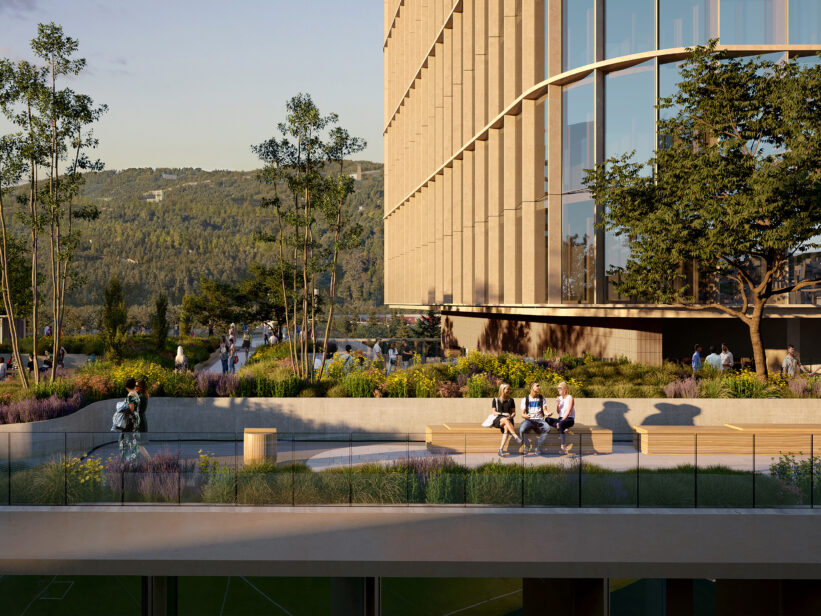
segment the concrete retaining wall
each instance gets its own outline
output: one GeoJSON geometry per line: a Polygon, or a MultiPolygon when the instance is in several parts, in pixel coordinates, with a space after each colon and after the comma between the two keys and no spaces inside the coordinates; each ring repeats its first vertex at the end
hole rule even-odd
{"type": "MultiPolygon", "coordinates": [[[[193,434],[208,433],[215,437],[229,438],[247,427],[276,427],[280,435],[292,433],[347,434],[351,433],[411,435],[412,439],[423,440],[426,425],[448,422],[481,422],[489,413],[490,400],[484,399],[222,398],[187,399],[175,398],[152,398],[149,403],[148,420],[150,432],[193,434]]],[[[821,424],[821,399],[752,400],[748,399],[600,399],[576,399],[577,422],[609,428],[614,431],[617,440],[629,440],[632,425],[721,425],[725,423],[754,423],[821,424]]],[[[69,416],[48,421],[0,426],[0,456],[10,442],[15,455],[42,455],[68,447],[73,450],[84,450],[88,444],[110,439],[111,418],[116,400],[94,403],[69,416]],[[65,433],[99,433],[93,437],[64,437],[65,433]]]]}

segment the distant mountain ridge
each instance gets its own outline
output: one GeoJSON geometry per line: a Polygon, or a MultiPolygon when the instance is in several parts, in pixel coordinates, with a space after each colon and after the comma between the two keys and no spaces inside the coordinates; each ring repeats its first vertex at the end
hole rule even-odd
{"type": "MultiPolygon", "coordinates": [[[[141,168],[88,174],[78,202],[98,205],[101,211],[100,219],[91,223],[82,223],[83,235],[76,259],[77,271],[85,280],[71,291],[70,305],[100,304],[107,279],[116,273],[123,282],[128,303],[149,304],[157,292],[165,292],[172,303],[179,303],[185,291],[196,290],[200,276],[233,284],[244,276],[252,262],[273,264],[274,246],[255,242],[253,238],[257,231],[274,231],[273,212],[258,207],[261,198],[272,194],[271,189],[257,181],[254,171],[204,171],[200,169],[141,168]]],[[[383,170],[381,164],[364,161],[347,162],[345,172],[362,171],[349,204],[352,219],[364,228],[362,245],[342,256],[338,298],[375,305],[383,304],[383,236],[383,170]]]]}

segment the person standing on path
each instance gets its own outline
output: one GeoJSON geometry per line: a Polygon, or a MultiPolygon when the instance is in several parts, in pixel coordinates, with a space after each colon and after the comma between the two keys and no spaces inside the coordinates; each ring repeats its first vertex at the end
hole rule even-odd
{"type": "Polygon", "coordinates": [[[722,343],[721,347],[722,351],[720,355],[722,367],[722,371],[729,371],[733,369],[734,363],[734,358],[732,353],[729,349],[727,343],[722,343]]]}
{"type": "Polygon", "coordinates": [[[787,354],[782,363],[782,373],[789,378],[794,378],[800,373],[801,369],[800,361],[796,353],[796,348],[792,345],[787,345],[787,354]]]}
{"type": "Polygon", "coordinates": [[[224,335],[221,340],[219,351],[219,355],[221,363],[222,369],[222,374],[224,375],[228,373],[229,360],[229,356],[228,345],[224,335]]]}
{"type": "Polygon", "coordinates": [[[188,360],[184,353],[183,346],[179,345],[177,350],[177,354],[175,358],[175,371],[180,373],[188,371],[188,360]]]}
{"type": "Polygon", "coordinates": [[[238,358],[236,352],[236,348],[233,342],[229,340],[229,354],[228,365],[230,373],[235,373],[236,369],[236,363],[238,363],[238,358]]]}
{"type": "Polygon", "coordinates": [[[722,363],[721,356],[716,353],[716,349],[713,345],[709,348],[710,354],[705,358],[704,363],[710,366],[717,372],[722,372],[722,363]]]}
{"type": "Polygon", "coordinates": [[[246,328],[243,335],[242,347],[245,353],[245,361],[248,362],[249,353],[251,345],[251,337],[250,333],[246,328]]]}
{"type": "Polygon", "coordinates": [[[137,384],[135,378],[131,377],[126,380],[125,386],[127,391],[126,400],[128,407],[127,414],[129,418],[129,422],[127,428],[123,430],[119,437],[119,449],[121,459],[127,462],[134,461],[138,457],[140,449],[140,440],[138,432],[139,428],[139,419],[140,397],[136,390],[137,384]]]}
{"type": "Polygon", "coordinates": [[[700,344],[695,344],[694,351],[691,360],[691,365],[694,376],[702,367],[701,352],[702,348],[700,344]]]}
{"type": "Polygon", "coordinates": [[[398,359],[398,352],[396,348],[396,344],[394,344],[389,347],[388,354],[388,359],[386,373],[389,376],[391,372],[395,367],[398,359]]]}

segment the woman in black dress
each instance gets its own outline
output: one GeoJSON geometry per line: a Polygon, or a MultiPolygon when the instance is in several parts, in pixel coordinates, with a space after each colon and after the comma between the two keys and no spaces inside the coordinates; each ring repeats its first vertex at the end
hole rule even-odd
{"type": "Polygon", "coordinates": [[[504,448],[512,435],[520,444],[521,440],[514,428],[515,408],[515,401],[510,395],[510,385],[506,383],[502,383],[499,388],[498,397],[494,398],[492,402],[492,413],[496,416],[491,426],[499,429],[503,433],[498,455],[504,458],[505,454],[504,448]]]}

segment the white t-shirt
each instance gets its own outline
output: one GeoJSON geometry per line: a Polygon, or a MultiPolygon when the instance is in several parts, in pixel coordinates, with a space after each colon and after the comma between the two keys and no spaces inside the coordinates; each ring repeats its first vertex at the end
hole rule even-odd
{"type": "Polygon", "coordinates": [[[374,355],[380,355],[382,352],[382,350],[380,346],[377,341],[373,347],[373,351],[374,355]]]}
{"type": "Polygon", "coordinates": [[[562,396],[557,397],[557,407],[560,420],[571,418],[575,419],[575,406],[573,403],[574,399],[573,396],[569,394],[563,398],[562,396]]]}
{"type": "Polygon", "coordinates": [[[544,411],[546,404],[546,399],[543,397],[538,397],[534,398],[529,396],[529,395],[522,399],[520,407],[520,411],[525,414],[525,419],[545,419],[544,411]],[[527,415],[532,415],[532,417],[527,417],[527,415]]]}
{"type": "Polygon", "coordinates": [[[732,352],[729,351],[723,352],[720,355],[721,362],[723,367],[725,366],[729,368],[733,367],[734,363],[734,358],[732,352]]]}
{"type": "Polygon", "coordinates": [[[396,359],[398,354],[396,349],[391,347],[388,352],[389,360],[395,362],[396,359]]]}
{"type": "Polygon", "coordinates": [[[716,353],[712,353],[705,358],[705,363],[713,367],[715,370],[720,371],[722,370],[722,360],[720,356],[716,353]]]}

